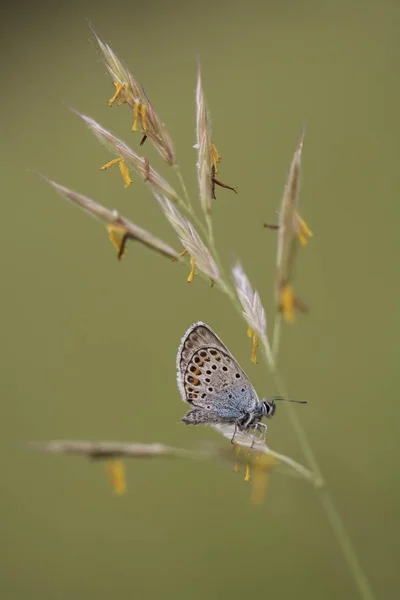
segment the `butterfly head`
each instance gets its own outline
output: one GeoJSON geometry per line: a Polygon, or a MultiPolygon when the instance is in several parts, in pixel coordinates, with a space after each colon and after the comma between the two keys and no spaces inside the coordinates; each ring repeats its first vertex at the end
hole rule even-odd
{"type": "Polygon", "coordinates": [[[306,401],[301,401],[287,398],[277,397],[273,397],[267,399],[260,402],[262,409],[262,416],[268,418],[272,417],[275,413],[276,409],[276,402],[279,401],[294,402],[292,403],[306,404],[306,401]]]}
{"type": "Polygon", "coordinates": [[[268,418],[272,417],[275,413],[276,409],[275,399],[273,397],[272,399],[268,399],[261,401],[262,412],[262,416],[268,418]]]}

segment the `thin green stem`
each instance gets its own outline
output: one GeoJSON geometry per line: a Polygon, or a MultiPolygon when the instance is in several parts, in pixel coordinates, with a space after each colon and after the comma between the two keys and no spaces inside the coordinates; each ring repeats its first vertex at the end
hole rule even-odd
{"type": "Polygon", "coordinates": [[[206,220],[208,233],[208,241],[210,245],[211,251],[218,257],[218,253],[216,249],[213,231],[212,215],[211,214],[207,214],[206,216],[206,220]]]}
{"type": "Polygon", "coordinates": [[[182,201],[181,207],[184,209],[193,222],[201,232],[206,240],[208,236],[208,231],[193,209],[192,203],[186,187],[185,181],[178,164],[175,164],[173,168],[176,174],[183,192],[185,201],[182,201]]]}
{"type": "Polygon", "coordinates": [[[175,164],[173,168],[178,178],[181,188],[183,192],[187,207],[191,207],[191,203],[190,199],[184,179],[182,173],[178,164],[175,164]]]}
{"type": "MultiPolygon", "coordinates": [[[[364,600],[375,600],[371,587],[359,561],[357,554],[338,511],[326,487],[320,467],[303,428],[296,411],[290,403],[286,403],[285,408],[292,426],[295,432],[301,448],[307,462],[314,474],[314,483],[320,501],[330,523],[334,534],[343,554],[346,563],[360,596],[364,600]]],[[[287,391],[284,384],[279,375],[277,368],[277,358],[281,336],[281,329],[282,317],[278,313],[275,318],[272,344],[274,363],[270,364],[264,348],[263,349],[280,394],[284,397],[288,397],[287,391]]]]}
{"type": "MultiPolygon", "coordinates": [[[[291,424],[295,432],[302,451],[311,469],[314,473],[316,485],[321,487],[324,483],[322,473],[315,455],[308,440],[306,433],[301,424],[295,407],[288,401],[284,406],[289,418],[291,424]]],[[[271,373],[273,377],[279,393],[282,397],[287,398],[289,395],[285,385],[278,372],[276,361],[276,356],[272,366],[269,362],[267,349],[264,344],[262,347],[266,361],[269,365],[271,373]]]]}
{"type": "Polygon", "coordinates": [[[212,217],[211,213],[206,215],[207,231],[207,240],[210,251],[218,267],[221,277],[220,282],[220,286],[223,290],[229,297],[233,304],[237,307],[238,302],[236,294],[234,290],[230,284],[226,276],[225,271],[216,246],[213,231],[212,217]]]}
{"type": "Polygon", "coordinates": [[[281,336],[281,331],[282,317],[281,313],[277,313],[275,317],[274,323],[272,343],[272,352],[275,362],[277,358],[279,352],[279,348],[281,336]]]}
{"type": "Polygon", "coordinates": [[[341,548],[348,567],[353,577],[354,582],[358,590],[360,597],[364,600],[375,600],[370,584],[361,566],[355,549],[348,535],[344,524],[327,489],[324,487],[317,490],[319,498],[327,516],[337,540],[341,548]]]}

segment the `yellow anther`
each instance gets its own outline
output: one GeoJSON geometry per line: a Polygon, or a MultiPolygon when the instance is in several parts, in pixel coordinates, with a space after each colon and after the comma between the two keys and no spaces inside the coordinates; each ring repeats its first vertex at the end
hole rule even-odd
{"type": "Polygon", "coordinates": [[[119,164],[120,171],[124,182],[124,186],[125,188],[129,187],[132,183],[129,170],[123,158],[119,157],[112,160],[107,163],[101,167],[101,170],[106,170],[111,167],[117,164],[119,164]]]}
{"type": "Polygon", "coordinates": [[[132,183],[132,178],[131,180],[129,169],[126,164],[124,160],[123,159],[119,162],[119,166],[123,181],[124,181],[124,186],[125,188],[129,187],[132,183]]]}
{"type": "Polygon", "coordinates": [[[188,254],[188,250],[185,249],[181,252],[180,252],[179,256],[182,257],[186,256],[188,254]]]}
{"type": "MultiPolygon", "coordinates": [[[[234,450],[235,452],[238,457],[241,451],[241,447],[239,446],[234,446],[234,450]]],[[[239,464],[237,461],[234,465],[234,472],[239,472],[240,468],[239,469],[239,464]]]]}
{"type": "Polygon", "coordinates": [[[298,230],[297,234],[300,242],[302,246],[306,246],[308,243],[308,239],[309,237],[313,237],[313,234],[309,228],[304,220],[297,214],[298,226],[298,230]]]}
{"type": "Polygon", "coordinates": [[[109,106],[112,106],[118,98],[121,102],[125,102],[125,99],[122,94],[123,94],[125,86],[118,81],[113,83],[115,87],[115,92],[113,96],[108,101],[109,106]]]}
{"type": "Polygon", "coordinates": [[[127,487],[125,473],[125,467],[121,461],[113,460],[109,460],[106,464],[107,472],[110,482],[113,488],[116,495],[121,495],[125,492],[127,487]]]}
{"type": "Polygon", "coordinates": [[[246,466],[246,468],[244,480],[246,482],[250,482],[251,480],[251,467],[249,463],[247,463],[246,466]]]}
{"type": "Polygon", "coordinates": [[[133,118],[134,116],[132,130],[133,131],[135,132],[139,130],[138,129],[139,111],[141,104],[139,101],[135,101],[133,108],[133,118]]]}
{"type": "Polygon", "coordinates": [[[120,157],[118,158],[113,159],[105,164],[101,167],[101,170],[106,170],[116,164],[120,163],[123,159],[120,157]]]}
{"type": "Polygon", "coordinates": [[[256,334],[254,334],[252,340],[252,345],[251,362],[254,364],[258,364],[256,355],[257,349],[259,346],[258,340],[256,334]]]}
{"type": "Polygon", "coordinates": [[[145,134],[147,131],[147,108],[145,104],[141,103],[140,106],[141,119],[142,125],[142,129],[145,134]]]}
{"type": "Polygon", "coordinates": [[[292,285],[285,284],[281,290],[280,309],[283,314],[284,318],[286,322],[291,323],[294,321],[295,308],[296,302],[292,285]]]}
{"type": "Polygon", "coordinates": [[[194,276],[196,272],[195,263],[195,261],[193,257],[190,258],[191,270],[187,279],[188,284],[189,283],[192,283],[194,276]]]}
{"type": "Polygon", "coordinates": [[[261,504],[265,496],[267,489],[269,477],[269,474],[267,470],[268,466],[272,466],[271,463],[265,460],[267,457],[263,454],[259,454],[255,459],[254,471],[253,476],[252,492],[251,497],[252,504],[261,504]]]}
{"type": "Polygon", "coordinates": [[[257,349],[259,346],[258,340],[257,336],[250,326],[249,328],[248,326],[247,332],[247,336],[251,339],[252,339],[252,345],[251,362],[253,362],[253,364],[258,364],[257,361],[256,355],[257,349]]]}
{"type": "Polygon", "coordinates": [[[124,247],[122,254],[121,253],[122,241],[127,232],[125,228],[121,226],[109,224],[107,228],[109,239],[117,251],[119,256],[122,258],[127,255],[127,251],[124,247]]]}

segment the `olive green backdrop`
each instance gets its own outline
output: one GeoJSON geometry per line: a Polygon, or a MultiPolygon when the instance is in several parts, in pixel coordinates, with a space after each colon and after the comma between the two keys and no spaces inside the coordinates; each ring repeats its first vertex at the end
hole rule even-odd
{"type": "MultiPolygon", "coordinates": [[[[128,463],[129,494],[116,499],[106,481],[104,467],[79,458],[42,455],[25,451],[22,441],[62,438],[158,441],[186,447],[216,440],[214,431],[179,424],[185,409],[175,385],[175,353],[181,337],[192,322],[204,319],[218,332],[248,372],[260,394],[277,393],[264,367],[250,365],[245,326],[224,298],[199,277],[188,287],[185,269],[138,245],[130,245],[128,258],[119,265],[102,226],[72,207],[28,170],[32,168],[115,209],[179,248],[172,232],[149,193],[135,175],[131,189],[124,190],[117,168],[104,173],[98,167],[111,158],[68,107],[90,115],[137,148],[139,139],[130,132],[131,118],[127,107],[107,107],[112,89],[85,19],[90,18],[143,85],[170,130],[193,197],[196,193],[194,103],[196,55],[200,55],[213,126],[213,137],[222,156],[221,179],[238,186],[239,196],[220,189],[214,211],[217,242],[227,266],[239,256],[271,313],[276,234],[261,227],[264,220],[273,221],[300,130],[306,124],[301,209],[314,235],[297,268],[297,293],[312,309],[284,331],[280,365],[291,395],[310,400],[298,412],[377,598],[398,598],[399,508],[398,442],[399,216],[399,60],[400,10],[397,1],[287,2],[115,2],[17,3],[3,8],[2,28],[1,161],[1,390],[1,550],[0,597],[5,600],[203,598],[352,599],[358,596],[341,553],[312,487],[302,481],[274,474],[263,506],[251,507],[249,486],[228,467],[200,462],[144,461],[128,463]]],[[[270,424],[270,445],[304,463],[304,458],[283,410],[270,424]]],[[[155,167],[176,182],[149,144],[147,151],[155,167]]]]}

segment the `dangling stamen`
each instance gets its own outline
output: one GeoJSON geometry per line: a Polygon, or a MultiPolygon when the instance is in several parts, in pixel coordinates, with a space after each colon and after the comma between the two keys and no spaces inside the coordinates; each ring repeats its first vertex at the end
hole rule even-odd
{"type": "Polygon", "coordinates": [[[125,188],[129,187],[132,183],[129,170],[123,158],[119,157],[112,160],[107,163],[101,167],[101,170],[106,170],[115,165],[119,164],[120,171],[123,179],[125,188]]]}
{"type": "Polygon", "coordinates": [[[138,127],[139,111],[141,104],[139,101],[135,101],[133,108],[133,117],[134,117],[132,129],[134,132],[138,131],[138,127]]]}
{"type": "Polygon", "coordinates": [[[124,182],[124,186],[125,188],[129,187],[132,183],[132,178],[131,180],[129,169],[123,159],[121,159],[120,163],[119,161],[119,166],[122,177],[124,182]]]}
{"type": "Polygon", "coordinates": [[[107,473],[110,480],[112,486],[116,495],[121,495],[125,492],[127,487],[125,475],[125,467],[121,461],[113,460],[108,460],[106,464],[107,473]]]}
{"type": "Polygon", "coordinates": [[[246,465],[246,468],[244,480],[246,483],[251,481],[251,466],[248,462],[246,465]]]}
{"type": "MultiPolygon", "coordinates": [[[[238,457],[241,451],[241,447],[239,446],[234,446],[234,450],[236,453],[237,457],[238,457]]],[[[238,461],[236,461],[236,463],[234,465],[234,472],[239,472],[239,470],[240,470],[238,461]]]]}
{"type": "Polygon", "coordinates": [[[313,234],[304,220],[297,214],[298,226],[298,230],[297,234],[300,242],[302,246],[306,246],[308,243],[308,238],[313,236],[313,234]]]}
{"type": "Polygon", "coordinates": [[[117,225],[109,224],[107,228],[109,239],[118,253],[118,259],[121,260],[127,254],[127,250],[125,249],[127,238],[127,232],[125,228],[117,225]]]}
{"type": "Polygon", "coordinates": [[[195,265],[195,259],[192,257],[190,258],[191,270],[187,279],[188,284],[189,283],[192,283],[194,276],[196,272],[195,265]]]}
{"type": "Polygon", "coordinates": [[[141,103],[140,106],[141,117],[142,127],[143,132],[147,132],[147,109],[145,104],[141,103]]]}
{"type": "Polygon", "coordinates": [[[249,327],[248,326],[247,335],[251,340],[252,338],[252,345],[251,362],[253,362],[253,364],[258,364],[257,361],[256,355],[257,349],[259,346],[257,335],[256,336],[255,332],[249,327]]]}
{"type": "Polygon", "coordinates": [[[109,106],[111,107],[115,102],[118,98],[121,102],[125,102],[125,100],[122,95],[125,86],[118,81],[113,83],[116,89],[114,95],[108,101],[109,106]]]}
{"type": "Polygon", "coordinates": [[[294,321],[294,317],[296,302],[292,286],[288,284],[284,284],[281,290],[281,296],[280,309],[283,314],[284,318],[286,322],[291,323],[294,321]]]}

